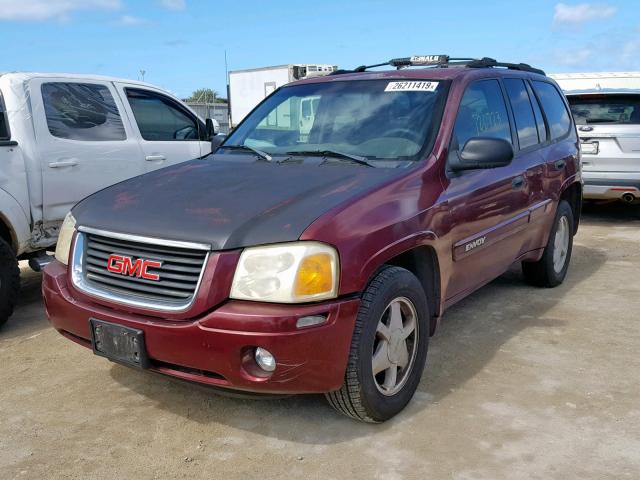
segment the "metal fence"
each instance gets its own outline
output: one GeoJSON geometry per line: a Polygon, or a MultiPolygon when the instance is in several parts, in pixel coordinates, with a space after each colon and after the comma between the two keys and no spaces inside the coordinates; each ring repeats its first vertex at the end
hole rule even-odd
{"type": "Polygon", "coordinates": [[[228,104],[216,103],[186,102],[184,102],[203,119],[210,118],[217,120],[220,126],[220,131],[225,134],[229,132],[229,113],[228,104]]]}

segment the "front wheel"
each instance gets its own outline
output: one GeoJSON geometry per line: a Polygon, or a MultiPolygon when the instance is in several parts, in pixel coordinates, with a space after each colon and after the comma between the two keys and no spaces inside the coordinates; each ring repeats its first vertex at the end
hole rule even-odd
{"type": "Polygon", "coordinates": [[[574,223],[573,212],[568,202],[561,200],[558,206],[553,226],[548,242],[541,259],[536,262],[522,262],[522,268],[525,280],[530,284],[543,287],[555,287],[563,282],[569,266],[573,243],[574,223]]]}
{"type": "Polygon", "coordinates": [[[15,303],[17,299],[20,281],[19,276],[19,270],[17,258],[11,247],[4,241],[0,238],[0,327],[6,322],[12,313],[15,303]]]}
{"type": "Polygon", "coordinates": [[[355,327],[344,383],[340,390],[326,394],[329,403],[339,412],[356,419],[367,422],[383,422],[401,411],[413,396],[421,378],[426,359],[429,337],[429,309],[423,286],[411,272],[399,267],[385,267],[372,281],[364,292],[355,327]]]}

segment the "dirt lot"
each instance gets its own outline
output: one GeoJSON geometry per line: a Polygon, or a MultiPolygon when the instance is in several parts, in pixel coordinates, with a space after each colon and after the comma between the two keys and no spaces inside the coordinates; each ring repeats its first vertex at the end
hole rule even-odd
{"type": "Polygon", "coordinates": [[[0,478],[162,478],[340,478],[501,479],[640,478],[640,248],[639,211],[620,206],[592,207],[585,214],[566,283],[555,290],[540,290],[523,285],[518,267],[449,310],[431,344],[426,371],[416,396],[406,411],[383,426],[359,424],[334,413],[319,395],[273,400],[241,400],[217,396],[207,389],[115,365],[64,339],[47,324],[40,298],[40,276],[23,268],[24,287],[16,313],[0,334],[0,478]]]}

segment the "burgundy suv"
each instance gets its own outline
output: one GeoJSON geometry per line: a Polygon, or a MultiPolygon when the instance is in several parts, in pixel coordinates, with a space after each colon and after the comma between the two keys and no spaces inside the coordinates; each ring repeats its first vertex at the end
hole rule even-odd
{"type": "MultiPolygon", "coordinates": [[[[112,361],[222,388],[273,394],[324,393],[334,409],[357,419],[379,423],[397,414],[411,399],[421,379],[429,341],[445,309],[506,271],[515,262],[521,262],[525,280],[537,286],[554,287],[565,279],[579,219],[582,191],[577,133],[566,102],[555,82],[527,64],[508,64],[489,59],[453,59],[446,56],[423,56],[392,60],[388,71],[370,71],[365,67],[293,83],[279,89],[259,104],[210,156],[143,175],[98,192],[76,205],[64,222],[54,262],[45,269],[43,291],[47,313],[53,326],[63,335],[112,361]]],[[[155,128],[164,135],[185,128],[180,119],[167,123],[158,115],[155,128]]]]}

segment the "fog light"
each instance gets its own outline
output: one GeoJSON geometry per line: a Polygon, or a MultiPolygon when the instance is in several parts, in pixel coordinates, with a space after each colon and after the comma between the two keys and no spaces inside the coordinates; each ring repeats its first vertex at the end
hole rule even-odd
{"type": "Polygon", "coordinates": [[[276,367],[276,361],[274,356],[267,350],[261,347],[257,347],[254,356],[257,363],[259,367],[268,372],[273,372],[276,367]]]}

